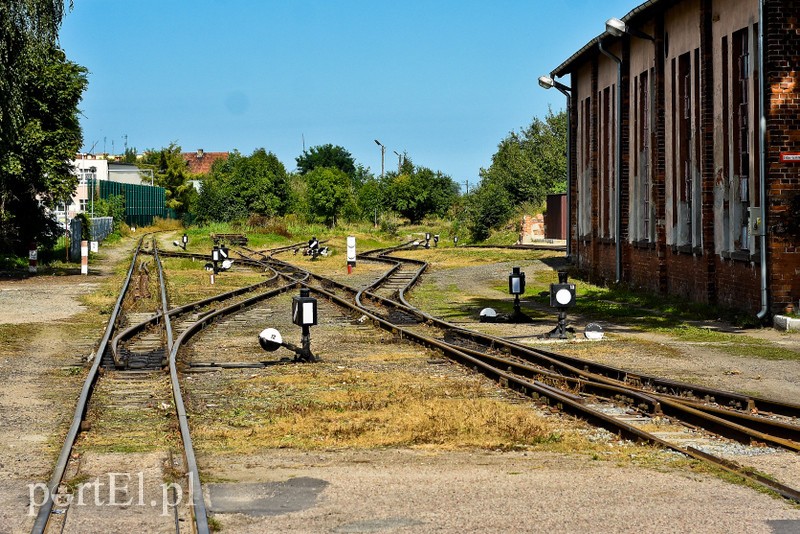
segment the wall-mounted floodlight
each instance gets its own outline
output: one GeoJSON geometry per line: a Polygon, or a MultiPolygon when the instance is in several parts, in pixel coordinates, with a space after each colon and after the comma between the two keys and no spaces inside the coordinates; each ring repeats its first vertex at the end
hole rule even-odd
{"type": "Polygon", "coordinates": [[[555,88],[562,92],[571,91],[571,88],[559,82],[548,76],[539,76],[538,81],[541,88],[548,89],[555,88]]]}
{"type": "Polygon", "coordinates": [[[622,37],[625,35],[629,35],[648,40],[655,41],[654,37],[635,28],[629,26],[624,22],[617,18],[611,18],[606,21],[606,31],[611,35],[617,37],[622,37]]]}
{"type": "Polygon", "coordinates": [[[626,34],[626,24],[618,18],[611,18],[606,21],[606,30],[608,33],[617,37],[621,37],[626,34]]]}

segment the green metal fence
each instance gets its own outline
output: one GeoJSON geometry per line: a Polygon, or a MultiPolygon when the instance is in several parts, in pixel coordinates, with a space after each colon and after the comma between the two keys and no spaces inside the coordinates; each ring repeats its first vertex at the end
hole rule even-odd
{"type": "Polygon", "coordinates": [[[112,196],[123,196],[125,201],[125,222],[130,226],[149,226],[155,217],[166,218],[168,214],[165,204],[165,188],[159,187],[130,184],[101,180],[99,183],[100,189],[99,193],[101,198],[106,199],[112,196]]]}

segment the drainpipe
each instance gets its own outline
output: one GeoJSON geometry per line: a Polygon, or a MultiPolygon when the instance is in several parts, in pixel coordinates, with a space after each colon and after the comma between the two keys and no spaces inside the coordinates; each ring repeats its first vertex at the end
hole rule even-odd
{"type": "Polygon", "coordinates": [[[571,203],[571,191],[573,179],[572,174],[572,143],[571,120],[572,109],[571,106],[571,93],[560,85],[554,86],[566,97],[567,115],[567,188],[566,194],[567,214],[567,223],[566,258],[568,262],[572,262],[571,234],[572,236],[571,227],[572,208],[571,203]]]}
{"type": "Polygon", "coordinates": [[[765,84],[764,59],[765,55],[764,46],[764,27],[765,23],[764,12],[764,0],[759,0],[759,20],[758,36],[759,58],[759,74],[758,78],[759,88],[759,147],[760,151],[759,166],[760,179],[759,202],[761,209],[761,220],[759,236],[760,248],[761,288],[760,286],[762,307],[757,316],[759,320],[764,320],[769,313],[767,259],[767,240],[766,236],[767,198],[766,131],[765,84]]]}
{"type": "Polygon", "coordinates": [[[620,283],[622,271],[622,249],[621,220],[622,201],[621,188],[621,165],[622,161],[621,152],[622,126],[622,60],[618,57],[604,48],[601,39],[598,39],[599,50],[617,64],[616,118],[617,127],[616,131],[617,135],[615,150],[615,197],[616,201],[615,234],[616,283],[620,283]]]}

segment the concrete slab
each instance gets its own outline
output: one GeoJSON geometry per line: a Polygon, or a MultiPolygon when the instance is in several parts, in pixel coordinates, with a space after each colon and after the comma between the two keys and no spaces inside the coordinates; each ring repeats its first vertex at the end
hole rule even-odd
{"type": "Polygon", "coordinates": [[[796,331],[800,330],[800,319],[790,318],[792,317],[781,315],[775,315],[773,319],[773,324],[776,329],[784,331],[796,331]]]}
{"type": "Polygon", "coordinates": [[[259,517],[280,515],[305,510],[314,507],[319,496],[329,484],[326,480],[308,477],[298,477],[278,482],[250,483],[217,483],[207,484],[210,511],[216,513],[239,513],[259,517]]]}

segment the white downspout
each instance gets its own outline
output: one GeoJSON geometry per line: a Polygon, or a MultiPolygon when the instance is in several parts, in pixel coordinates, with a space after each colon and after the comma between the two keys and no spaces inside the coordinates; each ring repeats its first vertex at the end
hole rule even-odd
{"type": "Polygon", "coordinates": [[[758,77],[759,89],[759,150],[760,154],[759,167],[760,180],[759,197],[759,204],[761,208],[761,219],[759,235],[760,249],[760,265],[761,271],[760,282],[761,301],[762,307],[757,316],[759,320],[764,320],[769,313],[767,259],[767,244],[766,233],[767,227],[766,223],[767,213],[766,135],[765,81],[764,62],[765,55],[764,46],[764,0],[759,0],[758,38],[759,58],[759,73],[758,77]]]}

